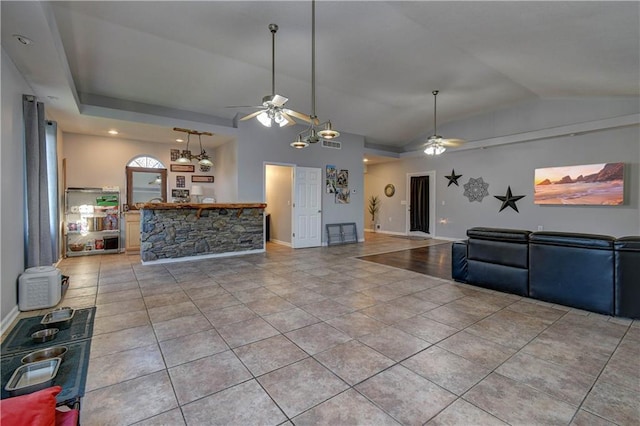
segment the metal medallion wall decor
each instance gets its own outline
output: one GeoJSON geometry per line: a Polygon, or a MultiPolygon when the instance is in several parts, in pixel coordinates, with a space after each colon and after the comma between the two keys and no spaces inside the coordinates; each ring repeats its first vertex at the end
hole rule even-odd
{"type": "Polygon", "coordinates": [[[387,184],[384,189],[384,192],[387,197],[392,197],[395,193],[395,186],[392,184],[387,184]]]}
{"type": "Polygon", "coordinates": [[[502,205],[499,211],[500,212],[506,208],[506,207],[510,207],[519,213],[516,203],[519,200],[525,197],[525,195],[513,196],[509,185],[505,196],[493,196],[496,198],[501,201],[502,201],[502,205]]]}
{"type": "Polygon", "coordinates": [[[452,184],[456,184],[454,185],[459,186],[458,181],[459,178],[463,176],[463,175],[460,174],[458,175],[457,176],[454,169],[452,169],[451,175],[447,176],[445,176],[449,181],[447,187],[448,187],[452,184]]]}
{"type": "Polygon", "coordinates": [[[469,182],[463,185],[465,190],[463,195],[468,198],[470,202],[477,201],[482,202],[483,198],[489,195],[488,190],[489,184],[484,182],[482,176],[476,179],[470,177],[469,182]]]}

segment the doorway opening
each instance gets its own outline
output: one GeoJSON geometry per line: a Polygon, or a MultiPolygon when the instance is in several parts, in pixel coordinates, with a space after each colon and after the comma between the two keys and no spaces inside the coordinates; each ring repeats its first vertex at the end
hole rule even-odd
{"type": "Polygon", "coordinates": [[[407,173],[407,192],[406,197],[407,201],[406,232],[407,236],[424,237],[432,238],[435,234],[435,171],[407,173]]]}
{"type": "Polygon", "coordinates": [[[265,164],[264,169],[264,176],[265,188],[264,199],[267,206],[265,210],[265,232],[269,229],[269,236],[265,234],[266,240],[279,244],[292,247],[293,191],[293,177],[295,166],[286,164],[265,164]]]}

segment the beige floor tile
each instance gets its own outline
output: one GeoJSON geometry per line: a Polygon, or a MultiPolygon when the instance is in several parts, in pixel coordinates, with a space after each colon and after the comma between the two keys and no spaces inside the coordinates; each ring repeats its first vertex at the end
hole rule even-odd
{"type": "Polygon", "coordinates": [[[162,371],[86,393],[81,406],[81,417],[83,425],[118,425],[131,424],[154,416],[177,407],[177,403],[169,377],[166,371],[162,371]]]}
{"type": "Polygon", "coordinates": [[[299,362],[274,371],[258,378],[259,382],[289,418],[293,417],[347,389],[349,386],[311,357],[299,362]]]}
{"type": "Polygon", "coordinates": [[[277,294],[264,287],[260,287],[252,289],[244,290],[233,293],[234,297],[235,297],[243,303],[247,304],[248,303],[253,302],[264,299],[272,298],[277,296],[277,294]]]}
{"type": "Polygon", "coordinates": [[[189,425],[218,425],[222,426],[233,425],[277,425],[285,421],[286,417],[255,380],[251,380],[188,404],[183,407],[184,415],[189,425]]]}
{"type": "Polygon", "coordinates": [[[351,425],[359,424],[366,425],[399,425],[394,419],[374,405],[357,392],[350,389],[331,399],[294,418],[293,421],[296,425],[351,425]]]}
{"type": "Polygon", "coordinates": [[[543,425],[568,424],[577,410],[577,408],[521,383],[497,374],[493,373],[464,395],[465,400],[510,424],[517,425],[543,425]]]}
{"type": "Polygon", "coordinates": [[[595,381],[595,377],[583,374],[573,369],[559,366],[550,362],[539,359],[525,353],[518,353],[494,371],[497,373],[523,383],[575,406],[580,404],[595,381]]]}
{"type": "Polygon", "coordinates": [[[265,298],[251,302],[246,304],[247,307],[255,312],[259,315],[263,316],[280,312],[290,310],[295,308],[296,306],[288,302],[284,299],[278,296],[274,296],[276,297],[265,298]]]}
{"type": "Polygon", "coordinates": [[[176,292],[157,294],[148,296],[144,296],[144,302],[148,309],[154,308],[181,303],[187,302],[191,301],[187,294],[183,291],[174,291],[176,292]]]}
{"type": "Polygon", "coordinates": [[[227,294],[226,290],[220,286],[216,284],[217,285],[210,285],[196,288],[192,288],[185,290],[186,294],[193,300],[197,300],[227,294]]]}
{"type": "Polygon", "coordinates": [[[211,329],[212,327],[206,318],[201,314],[200,313],[190,316],[185,316],[153,324],[153,328],[159,342],[172,339],[183,336],[189,335],[197,332],[211,329]]]}
{"type": "Polygon", "coordinates": [[[86,386],[86,390],[89,391],[108,386],[165,369],[166,367],[157,344],[132,349],[96,358],[90,364],[88,370],[86,386]]]}
{"type": "Polygon", "coordinates": [[[544,321],[531,316],[523,315],[516,312],[503,310],[476,323],[465,329],[468,332],[477,336],[514,349],[520,349],[533,339],[547,327],[544,321]]]}
{"type": "Polygon", "coordinates": [[[228,345],[232,348],[234,348],[258,341],[279,334],[278,331],[261,318],[254,318],[248,320],[226,325],[218,328],[219,332],[228,345]]]}
{"type": "Polygon", "coordinates": [[[355,312],[328,320],[327,323],[345,333],[351,337],[355,338],[373,333],[385,327],[385,324],[359,312],[355,312]]]}
{"type": "Polygon", "coordinates": [[[325,323],[318,323],[286,333],[286,336],[306,352],[311,355],[318,353],[337,345],[352,340],[348,335],[332,327],[325,323]]]}
{"type": "Polygon", "coordinates": [[[579,410],[574,417],[570,425],[573,426],[615,426],[615,424],[593,414],[583,410],[579,410]]]}
{"type": "Polygon", "coordinates": [[[491,314],[477,313],[472,313],[464,312],[447,305],[441,306],[429,311],[425,312],[422,316],[432,319],[446,325],[459,329],[465,328],[481,320],[491,314]]]}
{"type": "Polygon", "coordinates": [[[177,318],[199,314],[201,312],[192,301],[185,301],[169,305],[154,307],[147,310],[152,323],[158,323],[177,318]]]}
{"type": "Polygon", "coordinates": [[[337,302],[334,300],[327,299],[320,302],[317,302],[302,306],[301,308],[313,315],[325,321],[338,316],[355,311],[356,309],[337,302]]]}
{"type": "Polygon", "coordinates": [[[378,300],[371,296],[358,291],[353,293],[333,298],[333,300],[341,304],[349,307],[355,309],[362,309],[376,305],[378,302],[378,300]]]}
{"type": "Polygon", "coordinates": [[[322,363],[322,364],[352,386],[372,376],[394,364],[394,361],[388,358],[376,351],[356,341],[352,340],[315,355],[315,359],[322,363]]]}
{"type": "Polygon", "coordinates": [[[360,310],[360,312],[388,325],[392,325],[415,315],[411,310],[402,308],[390,304],[382,303],[371,307],[360,310]]]}
{"type": "Polygon", "coordinates": [[[135,289],[124,290],[98,294],[96,298],[96,304],[99,305],[104,304],[113,303],[141,298],[142,294],[138,288],[133,288],[135,289]]]}
{"type": "Polygon", "coordinates": [[[150,325],[143,325],[145,326],[136,327],[103,334],[97,336],[93,336],[91,340],[91,348],[90,355],[91,359],[97,358],[134,348],[151,345],[156,343],[156,338],[150,325]]]}
{"type": "Polygon", "coordinates": [[[95,318],[117,315],[129,312],[144,310],[146,309],[143,299],[134,299],[132,300],[124,301],[106,304],[98,305],[96,311],[95,318]]]}
{"type": "Polygon", "coordinates": [[[160,342],[160,347],[168,368],[188,362],[211,355],[228,350],[229,348],[217,332],[211,329],[204,331],[186,335],[173,339],[160,342]]]}
{"type": "Polygon", "coordinates": [[[633,391],[602,381],[598,380],[584,402],[582,408],[587,411],[605,419],[621,425],[636,425],[640,424],[640,392],[633,391]]]}
{"type": "Polygon", "coordinates": [[[394,326],[419,338],[427,341],[431,343],[436,343],[458,332],[458,329],[449,326],[425,317],[420,315],[419,315],[400,321],[394,326]]]}
{"type": "Polygon", "coordinates": [[[176,408],[163,413],[135,423],[136,426],[182,426],[186,425],[183,416],[182,411],[178,408],[176,408]]]}
{"type": "Polygon", "coordinates": [[[277,335],[260,341],[236,348],[234,351],[243,363],[251,372],[256,377],[306,358],[308,355],[285,337],[281,335],[277,335]]]}
{"type": "Polygon", "coordinates": [[[248,320],[253,318],[257,318],[257,314],[243,305],[234,305],[222,309],[212,308],[202,310],[203,315],[204,314],[214,327],[221,327],[226,325],[248,320]]]}
{"type": "Polygon", "coordinates": [[[358,338],[359,341],[372,348],[384,355],[398,362],[403,360],[425,349],[432,344],[409,334],[394,327],[386,327],[375,332],[358,338]]]}
{"type": "Polygon", "coordinates": [[[403,365],[411,370],[455,394],[461,395],[485,377],[491,371],[481,366],[473,363],[459,356],[434,346],[433,346],[402,362],[403,365]]]}
{"type": "Polygon", "coordinates": [[[440,347],[465,358],[488,369],[494,369],[516,353],[516,350],[505,346],[499,345],[488,340],[475,336],[464,331],[462,331],[436,344],[440,347]]]}
{"type": "Polygon", "coordinates": [[[458,397],[400,365],[396,365],[356,386],[357,390],[403,424],[410,425],[422,425],[454,401],[458,397]],[[430,401],[426,405],[424,401],[430,401]]]}
{"type": "Polygon", "coordinates": [[[100,285],[97,290],[98,294],[108,293],[134,289],[139,289],[138,281],[126,281],[128,282],[110,284],[108,285],[100,285]]]}
{"type": "Polygon", "coordinates": [[[204,310],[221,309],[227,307],[241,304],[241,302],[230,293],[223,293],[217,295],[200,299],[194,299],[194,302],[199,309],[204,310]]]}
{"type": "Polygon", "coordinates": [[[299,308],[295,308],[293,309],[265,316],[263,318],[282,333],[284,333],[304,327],[321,321],[319,319],[299,308]]]}
{"type": "Polygon", "coordinates": [[[326,300],[326,296],[321,295],[314,292],[310,290],[302,288],[296,288],[296,289],[284,292],[279,292],[272,290],[277,293],[289,302],[297,306],[301,306],[326,300]]]}
{"type": "Polygon", "coordinates": [[[146,310],[142,310],[138,311],[128,312],[117,315],[107,316],[102,316],[95,319],[94,321],[93,336],[116,331],[146,325],[150,325],[150,321],[146,310]]]}
{"type": "Polygon", "coordinates": [[[426,423],[426,426],[456,426],[461,425],[504,426],[508,424],[486,412],[478,408],[462,399],[458,399],[430,421],[426,423]]]}
{"type": "Polygon", "coordinates": [[[231,350],[174,367],[168,369],[180,406],[220,391],[250,379],[251,375],[231,350]]]}

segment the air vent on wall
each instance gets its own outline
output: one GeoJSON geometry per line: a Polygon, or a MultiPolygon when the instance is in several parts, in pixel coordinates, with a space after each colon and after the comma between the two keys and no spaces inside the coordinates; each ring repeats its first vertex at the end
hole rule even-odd
{"type": "Polygon", "coordinates": [[[341,149],[341,142],[339,141],[322,139],[322,147],[336,149],[341,149]]]}

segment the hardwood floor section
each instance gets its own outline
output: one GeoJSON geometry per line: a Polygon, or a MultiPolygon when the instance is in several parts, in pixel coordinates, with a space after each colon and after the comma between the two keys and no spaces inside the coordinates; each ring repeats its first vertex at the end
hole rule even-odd
{"type": "Polygon", "coordinates": [[[359,259],[372,262],[400,268],[420,273],[445,279],[451,279],[451,249],[452,243],[444,242],[445,243],[411,249],[373,255],[359,257],[359,259]]]}

